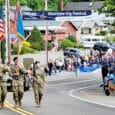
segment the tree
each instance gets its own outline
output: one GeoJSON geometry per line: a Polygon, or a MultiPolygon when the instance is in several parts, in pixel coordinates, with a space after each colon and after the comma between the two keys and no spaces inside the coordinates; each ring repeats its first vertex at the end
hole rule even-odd
{"type": "Polygon", "coordinates": [[[38,27],[34,27],[32,31],[31,30],[31,34],[27,41],[30,43],[32,49],[39,51],[41,51],[45,49],[45,43],[42,36],[40,32],[37,28],[38,27]]]}
{"type": "Polygon", "coordinates": [[[27,5],[27,0],[10,0],[10,4],[11,6],[15,6],[17,2],[18,1],[19,1],[21,5],[27,5]]]}
{"type": "Polygon", "coordinates": [[[68,36],[67,40],[68,39],[72,42],[76,42],[76,40],[75,36],[71,36],[73,35],[69,36],[68,36]]]}
{"type": "Polygon", "coordinates": [[[110,15],[115,16],[115,0],[105,0],[104,4],[103,4],[102,8],[99,9],[99,10],[102,14],[103,12],[107,14],[108,15],[110,15]]]}

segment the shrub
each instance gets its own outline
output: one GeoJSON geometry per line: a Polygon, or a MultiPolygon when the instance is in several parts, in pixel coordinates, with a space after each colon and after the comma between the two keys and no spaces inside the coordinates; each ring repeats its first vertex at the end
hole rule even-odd
{"type": "Polygon", "coordinates": [[[71,40],[66,39],[62,41],[61,44],[61,48],[65,49],[65,48],[69,47],[73,47],[73,42],[69,41],[71,40]]]}
{"type": "Polygon", "coordinates": [[[52,42],[48,42],[48,49],[49,49],[53,47],[53,43],[52,42]]]}
{"type": "Polygon", "coordinates": [[[96,33],[96,35],[106,36],[108,33],[109,32],[103,30],[103,31],[98,32],[100,33],[96,33]]]}
{"type": "Polygon", "coordinates": [[[111,34],[115,34],[115,30],[111,30],[110,32],[111,34]]]}
{"type": "Polygon", "coordinates": [[[36,50],[33,49],[27,46],[23,46],[21,52],[20,51],[21,54],[30,53],[35,53],[36,50]]]}
{"type": "Polygon", "coordinates": [[[115,42],[115,35],[112,39],[113,42],[115,42]]]}
{"type": "Polygon", "coordinates": [[[76,42],[76,40],[75,36],[72,36],[72,35],[67,38],[67,39],[71,41],[72,42],[76,42]]]}

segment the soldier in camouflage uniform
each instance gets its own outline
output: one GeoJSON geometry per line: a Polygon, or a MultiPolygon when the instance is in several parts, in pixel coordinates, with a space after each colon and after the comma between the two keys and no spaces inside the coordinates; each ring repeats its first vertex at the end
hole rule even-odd
{"type": "Polygon", "coordinates": [[[8,79],[6,75],[7,74],[5,73],[10,71],[10,69],[7,65],[3,64],[1,64],[1,59],[0,62],[0,109],[3,108],[4,108],[4,103],[7,93],[7,79],[8,79]]]}
{"type": "Polygon", "coordinates": [[[15,106],[14,107],[16,108],[20,106],[21,106],[21,101],[23,96],[24,90],[24,80],[23,75],[25,71],[24,68],[19,66],[18,61],[18,57],[16,57],[12,60],[14,61],[14,65],[12,65],[11,70],[13,80],[12,83],[13,97],[13,98],[15,102],[15,106]]]}
{"type": "Polygon", "coordinates": [[[34,92],[35,102],[38,108],[39,107],[41,106],[41,102],[43,95],[43,91],[45,80],[45,72],[43,67],[41,65],[40,67],[40,62],[36,61],[33,67],[33,88],[34,92]]]}

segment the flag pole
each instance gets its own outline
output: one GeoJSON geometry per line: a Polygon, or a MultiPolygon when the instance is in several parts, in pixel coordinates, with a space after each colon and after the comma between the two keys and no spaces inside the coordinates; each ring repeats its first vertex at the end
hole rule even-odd
{"type": "MultiPolygon", "coordinates": [[[[45,25],[46,24],[45,37],[45,45],[46,57],[46,65],[48,65],[48,24],[46,19],[45,25]]],[[[45,0],[45,11],[49,10],[48,9],[48,0],[45,0]]]]}
{"type": "Polygon", "coordinates": [[[6,14],[6,18],[5,22],[6,22],[5,26],[6,30],[6,62],[12,63],[11,62],[11,49],[10,36],[10,23],[9,10],[10,9],[9,6],[10,8],[9,0],[5,0],[6,14]]]}

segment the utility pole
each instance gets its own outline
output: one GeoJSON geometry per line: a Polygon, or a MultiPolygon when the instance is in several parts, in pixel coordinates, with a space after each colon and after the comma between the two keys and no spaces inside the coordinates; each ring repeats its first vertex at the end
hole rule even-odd
{"type": "MultiPolygon", "coordinates": [[[[48,65],[48,24],[46,19],[46,24],[45,37],[45,45],[46,57],[46,65],[48,65]]],[[[48,9],[48,0],[45,0],[45,11],[49,10],[48,9]]]]}
{"type": "Polygon", "coordinates": [[[6,61],[10,63],[11,63],[11,49],[10,36],[10,19],[9,12],[10,8],[8,7],[10,7],[9,0],[5,0],[6,12],[6,18],[5,22],[6,34],[6,61]]]}
{"type": "Polygon", "coordinates": [[[63,11],[64,1],[65,0],[61,0],[61,11],[63,11]]]}

